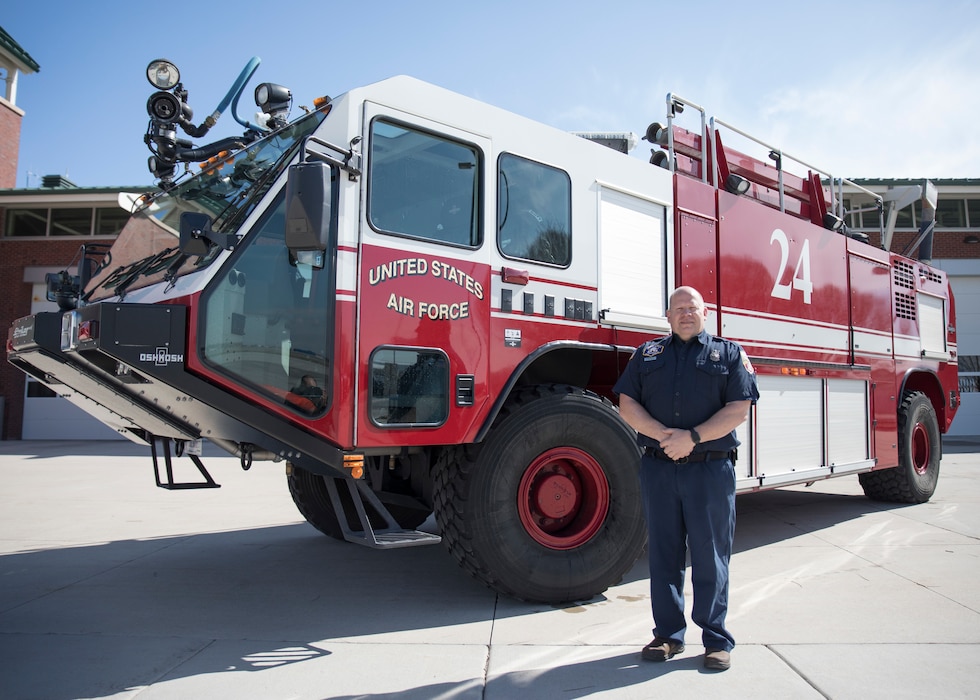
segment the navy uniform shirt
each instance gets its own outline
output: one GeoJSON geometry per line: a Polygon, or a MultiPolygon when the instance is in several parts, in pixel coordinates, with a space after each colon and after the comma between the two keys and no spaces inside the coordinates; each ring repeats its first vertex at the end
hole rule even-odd
{"type": "MultiPolygon", "coordinates": [[[[738,343],[702,332],[685,343],[673,334],[643,343],[633,354],[624,372],[613,388],[614,393],[624,394],[640,403],[652,417],[667,427],[690,429],[708,420],[728,403],[759,398],[754,369],[738,343]]],[[[695,447],[694,452],[733,450],[739,443],[733,431],[725,437],[703,442],[695,447]]],[[[640,447],[659,446],[658,441],[639,433],[637,439],[640,447]]]]}

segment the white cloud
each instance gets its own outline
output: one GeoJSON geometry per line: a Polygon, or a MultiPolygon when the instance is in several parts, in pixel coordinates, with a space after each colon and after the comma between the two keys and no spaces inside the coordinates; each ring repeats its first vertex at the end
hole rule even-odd
{"type": "Polygon", "coordinates": [[[755,110],[755,118],[773,141],[801,159],[845,177],[980,177],[980,139],[977,135],[976,114],[980,113],[980,76],[976,71],[976,46],[960,44],[934,56],[926,56],[903,68],[899,56],[890,56],[872,70],[843,66],[822,80],[765,95],[755,110]]]}

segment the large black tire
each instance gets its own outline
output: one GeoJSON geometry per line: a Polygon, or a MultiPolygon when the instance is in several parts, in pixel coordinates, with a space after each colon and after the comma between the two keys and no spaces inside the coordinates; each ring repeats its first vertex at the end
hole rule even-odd
{"type": "Polygon", "coordinates": [[[641,553],[646,536],[637,472],[640,456],[633,432],[623,422],[610,402],[592,393],[568,386],[541,386],[522,390],[509,400],[483,443],[445,451],[435,466],[434,512],[448,549],[464,569],[499,593],[522,600],[555,603],[588,599],[620,581],[641,553]]]}
{"type": "MultiPolygon", "coordinates": [[[[335,539],[344,540],[344,535],[339,523],[337,514],[330,499],[325,480],[333,477],[324,477],[291,465],[287,470],[287,482],[290,494],[298,510],[308,522],[321,532],[335,539]]],[[[411,529],[418,527],[428,517],[428,511],[386,504],[387,509],[402,528],[411,529]]],[[[358,531],[362,529],[351,497],[344,479],[334,477],[347,525],[351,530],[358,531]]],[[[383,528],[387,526],[384,520],[369,503],[364,504],[372,527],[383,528]]]]}
{"type": "Polygon", "coordinates": [[[898,412],[899,463],[897,467],[859,474],[859,479],[867,497],[875,500],[908,503],[923,503],[928,501],[935,491],[939,475],[941,456],[941,439],[937,416],[929,399],[921,392],[906,392],[898,412]]]}

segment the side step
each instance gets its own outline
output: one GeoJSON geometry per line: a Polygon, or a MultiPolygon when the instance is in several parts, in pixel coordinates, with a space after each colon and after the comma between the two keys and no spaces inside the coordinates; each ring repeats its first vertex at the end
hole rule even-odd
{"type": "MultiPolygon", "coordinates": [[[[352,530],[343,516],[337,519],[346,541],[377,549],[384,549],[437,544],[442,541],[439,535],[401,528],[387,509],[365,482],[348,478],[344,482],[348,490],[362,527],[361,531],[352,530]],[[382,517],[388,527],[377,530],[372,526],[364,505],[365,498],[382,517]]],[[[337,488],[337,479],[327,478],[324,481],[335,512],[341,515],[344,511],[337,488]]]]}
{"type": "Polygon", "coordinates": [[[197,454],[189,452],[187,454],[205,480],[198,482],[175,482],[171,456],[171,438],[160,438],[151,435],[149,441],[153,463],[156,486],[170,490],[214,488],[220,488],[206,469],[197,454]],[[162,448],[165,465],[166,481],[161,480],[156,444],[158,438],[162,443],[162,448]]]}

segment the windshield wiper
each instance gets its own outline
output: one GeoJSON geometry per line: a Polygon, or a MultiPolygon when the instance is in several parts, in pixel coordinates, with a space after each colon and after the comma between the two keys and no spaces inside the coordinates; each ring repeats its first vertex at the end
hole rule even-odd
{"type": "Polygon", "coordinates": [[[153,269],[157,263],[174,253],[179,251],[177,247],[170,247],[158,253],[127,267],[121,268],[111,275],[105,282],[103,286],[108,287],[112,287],[114,292],[122,299],[125,297],[126,291],[133,282],[145,273],[153,272],[153,269]],[[117,275],[122,276],[121,280],[113,287],[112,283],[114,282],[117,275]],[[128,270],[128,274],[124,274],[128,270]]]}

